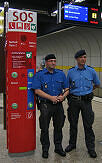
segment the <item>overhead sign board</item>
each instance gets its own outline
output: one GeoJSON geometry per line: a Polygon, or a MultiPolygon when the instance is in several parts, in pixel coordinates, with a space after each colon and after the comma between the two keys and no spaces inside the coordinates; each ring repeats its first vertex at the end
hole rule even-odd
{"type": "Polygon", "coordinates": [[[88,7],[84,6],[72,5],[67,3],[63,3],[65,4],[62,4],[62,23],[68,24],[81,25],[89,26],[94,27],[98,27],[102,28],[102,18],[101,9],[98,7],[88,7]]]}
{"type": "Polygon", "coordinates": [[[79,6],[66,4],[64,6],[64,19],[67,20],[80,21],[84,22],[88,22],[88,7],[79,6]]]}

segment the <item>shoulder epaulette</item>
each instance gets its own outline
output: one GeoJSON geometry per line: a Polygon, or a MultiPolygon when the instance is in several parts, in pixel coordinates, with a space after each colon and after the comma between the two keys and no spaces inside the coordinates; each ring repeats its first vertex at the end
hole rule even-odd
{"type": "Polygon", "coordinates": [[[38,74],[42,72],[42,70],[40,70],[35,73],[38,74]]]}
{"type": "Polygon", "coordinates": [[[75,66],[74,66],[70,68],[69,69],[69,70],[75,68],[75,66]]]}
{"type": "Polygon", "coordinates": [[[87,66],[89,67],[93,69],[94,69],[94,68],[88,65],[87,66]]]}
{"type": "Polygon", "coordinates": [[[58,69],[60,71],[64,71],[62,69],[58,69]]]}
{"type": "Polygon", "coordinates": [[[41,69],[37,72],[42,72],[42,69],[41,69]]]}

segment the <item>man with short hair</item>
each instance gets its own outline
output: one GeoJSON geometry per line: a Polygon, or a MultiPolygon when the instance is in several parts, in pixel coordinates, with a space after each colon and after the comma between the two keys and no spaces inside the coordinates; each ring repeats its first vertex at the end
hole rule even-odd
{"type": "Polygon", "coordinates": [[[36,93],[39,97],[40,101],[39,111],[40,109],[40,115],[39,120],[41,132],[40,140],[42,145],[42,157],[44,158],[48,158],[48,153],[50,145],[49,134],[49,126],[51,118],[51,116],[53,120],[54,132],[54,136],[53,136],[55,147],[55,153],[57,153],[62,156],[66,156],[66,154],[62,147],[62,137],[63,139],[62,129],[64,125],[65,118],[64,111],[62,104],[63,101],[68,94],[68,90],[66,81],[66,77],[63,71],[61,70],[55,69],[56,63],[56,58],[54,54],[50,54],[45,57],[45,62],[46,68],[40,71],[35,74],[34,79],[32,86],[32,87],[35,91],[35,95],[36,93]],[[64,94],[63,92],[64,89],[64,94]]]}
{"type": "Polygon", "coordinates": [[[76,66],[69,69],[67,77],[67,82],[69,90],[68,102],[69,106],[68,111],[68,118],[70,125],[70,137],[69,144],[64,151],[69,152],[76,148],[77,134],[77,130],[79,115],[80,111],[81,111],[83,123],[85,134],[85,138],[86,146],[88,150],[90,157],[95,158],[97,157],[97,155],[95,151],[95,136],[92,127],[92,125],[94,121],[94,112],[93,112],[91,103],[93,96],[93,89],[99,87],[100,83],[99,79],[95,70],[91,67],[85,64],[86,62],[86,54],[85,50],[80,50],[75,54],[75,58],[77,62],[77,64],[76,66]]]}

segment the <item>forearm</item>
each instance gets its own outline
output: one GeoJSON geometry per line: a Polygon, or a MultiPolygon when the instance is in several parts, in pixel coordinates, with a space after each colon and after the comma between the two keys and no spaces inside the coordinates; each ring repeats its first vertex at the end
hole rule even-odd
{"type": "Polygon", "coordinates": [[[65,92],[57,97],[58,101],[62,102],[63,101],[67,98],[66,97],[69,93],[69,89],[67,88],[65,88],[64,91],[65,92]]]}
{"type": "Polygon", "coordinates": [[[69,88],[65,88],[63,96],[65,98],[69,93],[69,88]]]}
{"type": "Polygon", "coordinates": [[[40,97],[45,98],[50,100],[51,98],[52,97],[48,94],[39,89],[35,89],[35,94],[39,95],[40,97]]]}

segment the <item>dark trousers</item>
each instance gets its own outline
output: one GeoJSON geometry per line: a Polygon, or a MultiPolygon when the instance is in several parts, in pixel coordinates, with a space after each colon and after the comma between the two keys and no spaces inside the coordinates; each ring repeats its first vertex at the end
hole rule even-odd
{"type": "Polygon", "coordinates": [[[69,100],[68,117],[68,118],[70,125],[70,137],[69,144],[75,145],[76,146],[77,137],[78,123],[79,116],[80,110],[81,112],[83,123],[85,135],[85,140],[87,148],[89,151],[92,150],[94,150],[95,146],[95,137],[92,127],[92,125],[94,121],[94,111],[93,113],[92,108],[91,101],[86,101],[72,100],[73,99],[69,100]]]}
{"type": "Polygon", "coordinates": [[[53,121],[54,131],[53,136],[55,147],[55,149],[59,149],[62,148],[62,137],[63,139],[62,129],[64,125],[65,117],[63,108],[62,103],[54,104],[49,103],[41,102],[40,109],[40,114],[39,121],[41,132],[40,140],[42,145],[42,150],[44,151],[48,151],[50,146],[49,133],[49,126],[51,118],[52,116],[53,121]]]}

